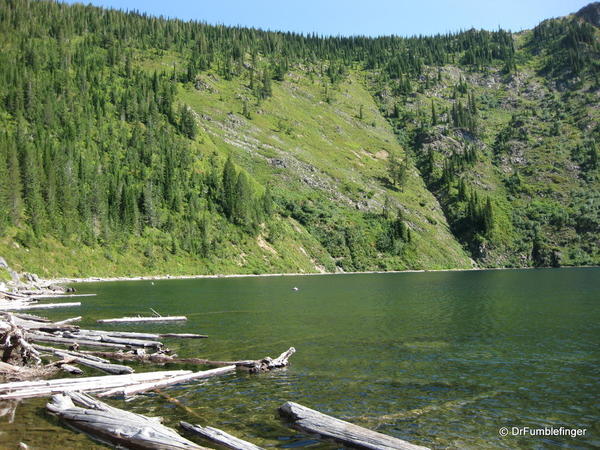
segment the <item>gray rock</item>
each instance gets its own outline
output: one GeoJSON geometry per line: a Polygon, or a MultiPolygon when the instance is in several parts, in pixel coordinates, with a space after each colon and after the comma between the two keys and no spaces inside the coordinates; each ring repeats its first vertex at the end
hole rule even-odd
{"type": "Polygon", "coordinates": [[[8,269],[9,267],[6,261],[3,257],[0,257],[0,268],[3,268],[8,269]]]}

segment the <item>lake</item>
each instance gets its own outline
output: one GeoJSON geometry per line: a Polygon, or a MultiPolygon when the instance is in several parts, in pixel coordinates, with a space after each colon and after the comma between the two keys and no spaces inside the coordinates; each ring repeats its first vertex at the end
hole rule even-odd
{"type": "MultiPolygon", "coordinates": [[[[157,394],[142,395],[126,403],[115,399],[112,404],[134,412],[161,416],[175,429],[179,420],[214,426],[265,447],[331,449],[340,447],[291,429],[277,417],[277,407],[289,400],[417,444],[433,447],[464,447],[534,448],[560,446],[576,448],[600,446],[600,268],[558,269],[231,278],[77,284],[78,293],[97,293],[96,297],[82,298],[83,307],[43,312],[57,320],[77,315],[85,316],[81,326],[103,329],[209,334],[209,340],[164,340],[178,355],[223,360],[274,357],[293,345],[297,350],[288,369],[257,375],[237,373],[166,390],[169,395],[179,400],[179,405],[157,394]],[[507,426],[587,428],[585,437],[499,437],[499,428],[507,426]],[[150,313],[150,307],[165,315],[187,315],[187,323],[95,325],[95,319],[150,313]]],[[[13,425],[0,417],[0,441],[12,448],[20,440],[36,448],[94,448],[97,443],[64,427],[44,411],[45,398],[20,403],[13,425]]],[[[135,367],[139,370],[152,370],[155,366],[135,367]]]]}

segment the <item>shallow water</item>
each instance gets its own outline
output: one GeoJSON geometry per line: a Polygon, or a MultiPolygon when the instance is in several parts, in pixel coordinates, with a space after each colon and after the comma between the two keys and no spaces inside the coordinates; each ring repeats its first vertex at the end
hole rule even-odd
{"type": "MultiPolygon", "coordinates": [[[[97,328],[139,331],[206,333],[209,340],[165,340],[179,355],[228,360],[275,356],[293,345],[298,349],[289,368],[261,375],[234,374],[164,391],[181,402],[179,406],[156,394],[143,395],[127,403],[117,400],[113,404],[135,412],[163,416],[167,424],[176,427],[179,420],[214,426],[263,446],[333,448],[339,446],[293,430],[277,417],[277,407],[290,400],[415,443],[432,447],[467,447],[534,448],[559,446],[581,448],[600,446],[599,362],[600,322],[600,268],[566,269],[240,278],[150,281],[78,284],[79,293],[98,293],[96,297],[82,298],[83,307],[46,313],[56,320],[82,314],[82,326],[96,326],[95,319],[148,313],[150,307],[165,315],[187,315],[187,323],[102,325],[97,328]],[[587,428],[584,437],[500,437],[498,431],[501,426],[587,428]]],[[[0,442],[13,449],[20,440],[36,448],[92,448],[97,445],[86,436],[66,429],[44,411],[45,398],[20,403],[13,425],[0,417],[0,442]]],[[[152,365],[137,369],[152,370],[152,365]]]]}

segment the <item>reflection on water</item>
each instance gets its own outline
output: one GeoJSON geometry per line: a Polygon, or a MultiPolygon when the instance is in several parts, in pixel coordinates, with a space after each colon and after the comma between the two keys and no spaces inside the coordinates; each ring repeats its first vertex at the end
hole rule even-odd
{"type": "MultiPolygon", "coordinates": [[[[598,396],[600,317],[600,269],[462,272],[219,279],[108,283],[78,286],[80,291],[99,294],[86,300],[79,313],[86,318],[81,326],[95,326],[95,319],[148,313],[150,306],[163,314],[188,315],[188,323],[176,324],[101,326],[106,329],[209,333],[210,339],[167,342],[179,355],[223,359],[240,359],[276,356],[293,344],[297,349],[289,369],[260,375],[236,374],[165,390],[166,395],[148,394],[126,403],[114,400],[113,404],[144,414],[163,416],[168,424],[176,427],[179,419],[215,426],[263,446],[327,448],[337,447],[290,429],[276,417],[276,408],[288,399],[419,444],[434,447],[542,447],[555,445],[578,447],[600,446],[598,396]],[[498,428],[511,425],[532,427],[557,426],[588,428],[585,438],[499,438],[498,428]]],[[[0,442],[23,442],[42,448],[92,448],[88,437],[64,429],[43,411],[44,399],[22,402],[12,425],[0,416],[0,442]]],[[[73,311],[52,311],[53,319],[67,318],[73,311]]]]}

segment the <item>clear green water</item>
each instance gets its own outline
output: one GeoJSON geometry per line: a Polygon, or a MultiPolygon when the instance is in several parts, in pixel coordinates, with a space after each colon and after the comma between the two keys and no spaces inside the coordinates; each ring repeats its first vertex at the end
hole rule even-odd
{"type": "MultiPolygon", "coordinates": [[[[168,390],[188,411],[153,393],[126,403],[117,400],[112,403],[138,413],[163,416],[172,427],[182,420],[215,426],[264,446],[337,448],[332,444],[290,429],[276,416],[277,407],[290,400],[412,442],[436,448],[515,447],[535,448],[561,446],[583,449],[600,445],[600,268],[572,269],[384,274],[154,281],[84,284],[77,286],[80,293],[95,292],[98,297],[82,298],[84,305],[79,309],[52,311],[51,317],[58,319],[80,314],[86,319],[81,326],[96,326],[95,319],[148,313],[150,306],[163,314],[184,314],[190,319],[185,324],[101,326],[108,329],[207,333],[210,339],[167,342],[179,355],[223,359],[242,359],[275,356],[293,345],[298,349],[288,369],[260,375],[235,374],[168,390]],[[551,425],[588,428],[584,438],[554,437],[498,437],[501,426],[527,426],[535,428],[551,425]]],[[[7,449],[22,441],[41,448],[92,448],[95,444],[83,435],[67,430],[43,411],[44,399],[20,403],[14,425],[0,417],[0,442],[8,442],[7,449]]]]}

